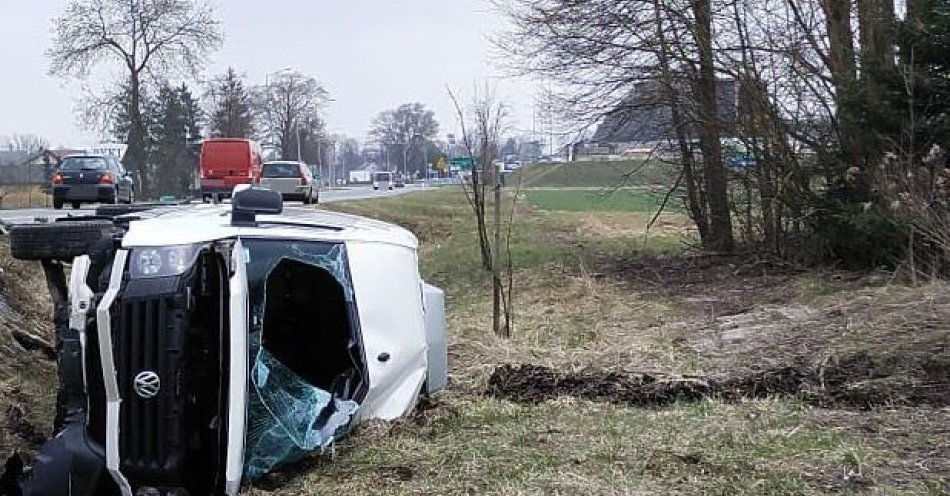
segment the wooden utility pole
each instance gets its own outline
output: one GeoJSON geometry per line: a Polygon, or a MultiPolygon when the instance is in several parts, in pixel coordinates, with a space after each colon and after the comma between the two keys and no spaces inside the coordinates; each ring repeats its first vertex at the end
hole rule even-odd
{"type": "Polygon", "coordinates": [[[496,335],[502,335],[501,320],[502,272],[501,261],[501,198],[502,186],[501,167],[491,164],[494,177],[494,215],[493,238],[492,261],[493,299],[493,328],[496,335]]]}

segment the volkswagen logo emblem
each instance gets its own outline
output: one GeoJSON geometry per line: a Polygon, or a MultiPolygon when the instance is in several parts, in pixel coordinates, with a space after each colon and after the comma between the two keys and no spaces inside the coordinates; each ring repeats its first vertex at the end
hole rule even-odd
{"type": "Polygon", "coordinates": [[[133,387],[137,395],[144,399],[150,399],[156,397],[160,390],[161,382],[157,373],[150,371],[143,371],[136,375],[133,382],[133,387]]]}

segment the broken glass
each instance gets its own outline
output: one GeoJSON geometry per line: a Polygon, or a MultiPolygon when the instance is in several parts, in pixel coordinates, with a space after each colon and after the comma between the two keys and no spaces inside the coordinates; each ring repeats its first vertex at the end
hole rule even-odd
{"type": "MultiPolygon", "coordinates": [[[[349,274],[345,248],[342,244],[262,240],[245,240],[250,313],[248,349],[250,368],[247,411],[248,425],[246,434],[244,476],[246,481],[252,481],[279,467],[324,450],[349,430],[359,408],[356,402],[335,397],[333,393],[310,384],[263,346],[265,314],[267,298],[267,280],[281,262],[290,261],[301,263],[324,270],[341,286],[347,304],[353,304],[353,289],[349,274]]],[[[303,315],[309,309],[300,308],[303,315]]]]}

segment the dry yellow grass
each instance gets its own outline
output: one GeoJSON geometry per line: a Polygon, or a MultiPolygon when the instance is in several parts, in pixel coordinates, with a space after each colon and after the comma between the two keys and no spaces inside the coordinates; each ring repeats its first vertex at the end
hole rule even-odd
{"type": "MultiPolygon", "coordinates": [[[[451,387],[432,410],[386,431],[359,432],[339,449],[337,460],[316,462],[279,487],[280,494],[604,494],[823,494],[829,492],[899,494],[939,494],[947,489],[950,468],[935,453],[950,454],[950,411],[924,406],[862,411],[811,408],[794,398],[778,397],[734,404],[711,400],[649,410],[563,398],[531,407],[484,397],[487,379],[498,365],[530,363],[567,371],[587,368],[709,374],[741,373],[760,361],[840,356],[856,350],[863,337],[874,335],[878,344],[905,339],[888,333],[894,319],[914,320],[898,309],[917,298],[938,311],[921,320],[947,323],[950,300],[936,305],[930,297],[950,288],[862,288],[869,280],[841,282],[837,273],[746,275],[729,260],[716,267],[685,267],[681,273],[669,273],[655,257],[631,265],[643,251],[646,215],[521,211],[523,243],[542,253],[517,259],[515,337],[506,340],[491,335],[487,284],[481,279],[462,276],[472,269],[458,262],[472,242],[461,204],[448,216],[449,192],[407,198],[381,208],[369,201],[338,207],[401,222],[406,215],[409,226],[426,225],[425,216],[417,216],[427,201],[440,205],[440,236],[423,238],[423,253],[444,257],[423,264],[449,291],[451,387]],[[711,336],[724,333],[739,315],[765,315],[771,326],[752,328],[744,346],[708,348],[711,336]],[[821,342],[850,321],[865,329],[856,339],[837,339],[822,348],[821,342]],[[806,320],[787,309],[809,307],[806,320]],[[924,464],[928,468],[912,471],[913,463],[924,464]]],[[[646,252],[676,246],[686,230],[683,218],[663,218],[666,229],[646,245],[646,252]]]]}
{"type": "Polygon", "coordinates": [[[42,187],[37,185],[7,185],[5,186],[0,186],[0,208],[6,209],[38,207],[50,207],[52,204],[51,197],[43,191],[42,187]]]}

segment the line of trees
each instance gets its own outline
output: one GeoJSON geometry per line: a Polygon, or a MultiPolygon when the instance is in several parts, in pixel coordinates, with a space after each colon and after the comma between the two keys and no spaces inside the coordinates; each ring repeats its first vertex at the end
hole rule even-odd
{"type": "Polygon", "coordinates": [[[196,93],[194,87],[180,81],[198,80],[208,56],[221,45],[221,28],[212,4],[204,0],[166,0],[146,3],[139,0],[70,0],[61,16],[54,19],[53,44],[47,53],[51,75],[85,81],[96,67],[120,68],[123,74],[112,87],[90,92],[81,104],[84,122],[90,129],[107,133],[111,138],[129,145],[123,163],[136,178],[140,195],[151,197],[167,194],[184,195],[194,184],[199,140],[208,137],[251,138],[260,140],[281,159],[298,159],[317,165],[326,164],[330,148],[325,123],[320,114],[329,94],[315,78],[296,72],[284,71],[268,76],[263,85],[249,85],[245,76],[232,68],[200,85],[204,91],[196,93]]]}
{"type": "Polygon", "coordinates": [[[495,0],[496,7],[510,19],[510,28],[496,42],[515,60],[514,69],[558,84],[557,103],[565,117],[587,124],[634,106],[661,106],[671,114],[668,149],[675,151],[683,200],[706,250],[727,253],[740,247],[765,253],[828,258],[854,265],[896,264],[926,246],[927,272],[947,270],[949,247],[930,233],[948,229],[946,211],[926,207],[946,204],[946,163],[943,151],[950,137],[947,30],[950,26],[950,3],[943,0],[906,0],[906,17],[896,16],[895,0],[530,0],[495,0]],[[717,81],[725,79],[736,82],[738,106],[737,117],[729,120],[718,109],[717,81]],[[750,166],[733,168],[724,158],[722,144],[724,136],[738,137],[754,160],[750,166]],[[659,89],[648,99],[630,99],[630,92],[644,82],[659,89]],[[920,216],[922,209],[941,213],[920,216]]]}

